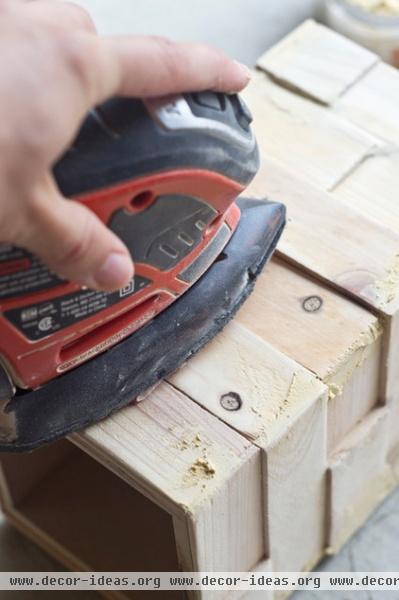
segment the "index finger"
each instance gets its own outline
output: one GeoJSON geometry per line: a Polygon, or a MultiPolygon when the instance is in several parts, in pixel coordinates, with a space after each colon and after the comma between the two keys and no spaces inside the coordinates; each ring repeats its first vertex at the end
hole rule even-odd
{"type": "Polygon", "coordinates": [[[154,97],[183,92],[209,90],[231,93],[241,91],[249,82],[251,75],[247,67],[230,59],[221,50],[202,44],[173,42],[163,38],[146,36],[97,38],[93,36],[90,41],[93,47],[90,53],[90,81],[93,104],[115,95],[139,97],[154,97]]]}

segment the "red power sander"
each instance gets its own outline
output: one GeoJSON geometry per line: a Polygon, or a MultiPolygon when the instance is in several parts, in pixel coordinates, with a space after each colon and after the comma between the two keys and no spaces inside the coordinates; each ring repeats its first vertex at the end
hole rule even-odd
{"type": "Polygon", "coordinates": [[[239,96],[205,92],[144,101],[117,97],[99,106],[87,116],[74,143],[53,169],[61,193],[85,204],[123,240],[135,261],[135,276],[125,288],[113,293],[93,291],[61,279],[29,252],[11,245],[0,245],[0,451],[27,451],[97,421],[130,402],[184,363],[225,325],[250,292],[257,274],[273,251],[286,221],[282,204],[236,198],[257,173],[259,162],[256,140],[250,128],[251,114],[239,96]]]}

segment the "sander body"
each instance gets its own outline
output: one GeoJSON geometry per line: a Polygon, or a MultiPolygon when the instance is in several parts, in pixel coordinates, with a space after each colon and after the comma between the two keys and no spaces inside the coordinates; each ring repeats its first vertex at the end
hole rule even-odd
{"type": "Polygon", "coordinates": [[[54,167],[54,175],[62,194],[86,205],[125,243],[135,262],[135,276],[125,288],[110,293],[85,289],[52,273],[39,259],[22,248],[0,244],[0,451],[29,450],[91,424],[134,400],[183,363],[222,328],[251,290],[255,277],[275,247],[285,221],[284,207],[276,202],[236,200],[255,175],[260,164],[249,110],[239,96],[203,92],[150,100],[112,98],[89,113],[71,147],[54,167]]]}

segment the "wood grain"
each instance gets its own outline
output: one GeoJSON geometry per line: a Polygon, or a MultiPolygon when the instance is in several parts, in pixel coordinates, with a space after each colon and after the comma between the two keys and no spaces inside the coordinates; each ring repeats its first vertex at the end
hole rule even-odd
{"type": "Polygon", "coordinates": [[[306,180],[318,186],[322,189],[328,190],[341,180],[369,155],[383,144],[380,140],[330,110],[279,86],[263,73],[255,73],[250,84],[244,93],[244,97],[251,108],[254,118],[254,128],[262,154],[288,168],[293,175],[298,174],[306,180]]]}
{"type": "MultiPolygon", "coordinates": [[[[242,325],[239,317],[170,379],[172,383],[214,414],[250,439],[262,450],[263,470],[265,533],[267,556],[272,556],[275,570],[300,570],[308,564],[315,564],[323,552],[325,541],[325,497],[327,396],[325,387],[315,376],[272,346],[260,328],[255,332],[242,325]],[[237,410],[225,410],[222,399],[227,395],[240,400],[242,406],[237,410]],[[301,485],[307,501],[297,503],[291,493],[301,485]],[[295,519],[292,518],[293,502],[295,503],[295,519]],[[294,543],[301,538],[300,548],[294,543]]],[[[256,311],[258,323],[263,321],[260,311],[256,311]]]]}
{"type": "Polygon", "coordinates": [[[327,30],[312,20],[309,20],[260,57],[257,62],[257,66],[275,77],[279,82],[311,97],[320,102],[328,105],[338,98],[370,69],[374,65],[378,62],[378,56],[330,30],[327,30]]]}
{"type": "Polygon", "coordinates": [[[330,514],[329,543],[331,552],[337,551],[361,525],[367,519],[371,512],[391,490],[395,484],[392,472],[386,461],[388,442],[389,413],[385,407],[373,411],[345,438],[330,459],[329,472],[330,514]]]}
{"type": "Polygon", "coordinates": [[[399,143],[399,126],[398,117],[399,95],[399,75],[397,69],[381,61],[344,93],[333,105],[333,110],[353,123],[385,141],[387,145],[399,143]]]}
{"type": "Polygon", "coordinates": [[[268,197],[284,203],[287,207],[288,223],[278,247],[279,253],[292,263],[333,285],[372,307],[389,313],[389,306],[394,305],[397,298],[396,287],[391,281],[399,253],[399,234],[372,219],[353,203],[346,203],[310,184],[301,177],[281,166],[267,156],[263,156],[260,171],[248,190],[249,194],[259,198],[268,197]]]}

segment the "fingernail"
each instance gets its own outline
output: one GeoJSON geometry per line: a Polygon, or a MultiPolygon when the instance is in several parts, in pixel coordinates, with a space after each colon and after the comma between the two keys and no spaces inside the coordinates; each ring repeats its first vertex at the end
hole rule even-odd
{"type": "Polygon", "coordinates": [[[250,81],[252,77],[252,73],[248,66],[235,60],[235,64],[239,67],[241,71],[246,78],[248,82],[250,81]]]}
{"type": "Polygon", "coordinates": [[[102,265],[97,270],[92,277],[96,288],[107,290],[116,290],[126,285],[132,278],[134,274],[134,269],[132,261],[128,255],[116,253],[111,253],[106,259],[102,265]]]}

